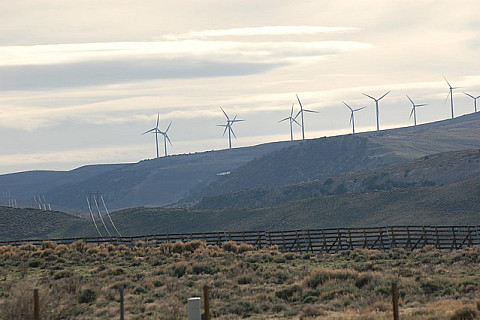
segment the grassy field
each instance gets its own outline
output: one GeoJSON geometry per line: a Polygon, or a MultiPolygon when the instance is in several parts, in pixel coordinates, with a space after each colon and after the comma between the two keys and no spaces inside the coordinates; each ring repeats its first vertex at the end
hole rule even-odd
{"type": "Polygon", "coordinates": [[[202,242],[168,243],[153,247],[140,242],[134,247],[107,245],[90,245],[80,242],[67,246],[45,241],[41,247],[31,245],[0,247],[0,319],[32,319],[33,299],[33,288],[40,288],[41,319],[108,319],[119,318],[119,287],[125,287],[126,319],[186,319],[186,300],[192,296],[200,296],[204,285],[210,286],[211,313],[214,319],[310,319],[391,319],[391,282],[398,282],[401,319],[443,319],[456,320],[477,318],[480,307],[480,247],[448,252],[427,248],[411,252],[398,249],[387,252],[360,250],[342,252],[338,254],[319,255],[280,253],[274,248],[256,250],[248,245],[228,242],[220,246],[208,246],[202,242]]]}

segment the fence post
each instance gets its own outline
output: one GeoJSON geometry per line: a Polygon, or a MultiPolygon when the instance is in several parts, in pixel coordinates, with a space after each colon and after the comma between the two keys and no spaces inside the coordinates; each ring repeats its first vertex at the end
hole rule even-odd
{"type": "Polygon", "coordinates": [[[33,293],[34,301],[34,320],[39,320],[40,318],[39,313],[40,315],[39,304],[39,293],[38,289],[34,289],[33,293]]]}
{"type": "Polygon", "coordinates": [[[121,286],[119,287],[120,299],[120,320],[124,320],[124,290],[123,286],[121,286]]]}
{"type": "Polygon", "coordinates": [[[399,320],[398,300],[398,293],[397,284],[398,283],[394,282],[392,284],[392,294],[393,312],[393,319],[395,320],[399,320]]]}
{"type": "Polygon", "coordinates": [[[209,302],[209,287],[205,285],[203,288],[204,307],[204,320],[210,320],[209,302]]]}

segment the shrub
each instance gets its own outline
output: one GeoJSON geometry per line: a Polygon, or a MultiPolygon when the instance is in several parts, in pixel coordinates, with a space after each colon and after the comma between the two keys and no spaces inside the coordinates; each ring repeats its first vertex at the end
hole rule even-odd
{"type": "Polygon", "coordinates": [[[240,284],[248,284],[252,283],[252,277],[248,276],[241,276],[237,279],[237,283],[240,284]]]}
{"type": "Polygon", "coordinates": [[[456,311],[451,317],[450,320],[467,320],[476,319],[478,316],[478,312],[472,308],[468,307],[465,307],[461,309],[456,311]]]}
{"type": "Polygon", "coordinates": [[[184,250],[184,242],[182,241],[178,241],[173,244],[172,252],[181,254],[184,250]]]}
{"type": "Polygon", "coordinates": [[[199,248],[205,248],[206,246],[206,242],[204,241],[198,240],[195,240],[187,242],[184,245],[184,250],[192,253],[198,249],[199,248]]]}
{"type": "Polygon", "coordinates": [[[218,269],[208,264],[196,264],[198,265],[193,265],[192,268],[193,273],[198,274],[214,274],[218,272],[218,269]]]}
{"type": "Polygon", "coordinates": [[[173,266],[173,274],[178,278],[182,277],[186,272],[187,266],[184,262],[180,262],[173,266]]]}
{"type": "Polygon", "coordinates": [[[302,310],[300,317],[300,319],[303,319],[305,317],[314,317],[325,316],[326,314],[325,310],[320,307],[307,304],[302,310]]]}
{"type": "Polygon", "coordinates": [[[237,253],[241,253],[249,251],[254,251],[255,249],[255,247],[253,245],[245,243],[242,243],[238,245],[237,249],[237,253]]]}
{"type": "Polygon", "coordinates": [[[97,297],[96,292],[90,289],[86,289],[81,291],[77,299],[79,303],[84,303],[88,304],[93,302],[95,301],[97,297]]]}
{"type": "Polygon", "coordinates": [[[222,244],[222,248],[226,251],[228,252],[232,252],[236,253],[238,249],[238,247],[235,241],[227,241],[222,244]]]}
{"type": "Polygon", "coordinates": [[[313,275],[306,279],[306,285],[311,288],[317,288],[319,285],[323,285],[327,281],[331,279],[337,279],[344,280],[351,279],[356,280],[358,277],[358,272],[351,270],[347,269],[333,270],[325,269],[321,269],[316,271],[313,275]]]}
{"type": "Polygon", "coordinates": [[[55,279],[53,280],[60,280],[58,279],[68,278],[72,276],[74,274],[71,271],[63,270],[54,274],[53,278],[55,279]]]}
{"type": "Polygon", "coordinates": [[[70,243],[70,247],[74,250],[75,250],[79,252],[84,252],[85,250],[87,245],[86,242],[82,241],[76,241],[71,244],[70,243]]]}
{"type": "Polygon", "coordinates": [[[56,249],[57,245],[54,241],[50,241],[49,240],[45,241],[42,241],[41,248],[44,249],[56,249]]]}
{"type": "Polygon", "coordinates": [[[302,289],[300,286],[296,285],[292,285],[281,290],[275,292],[275,295],[279,298],[288,301],[297,301],[300,297],[301,291],[302,293],[302,289]]]}

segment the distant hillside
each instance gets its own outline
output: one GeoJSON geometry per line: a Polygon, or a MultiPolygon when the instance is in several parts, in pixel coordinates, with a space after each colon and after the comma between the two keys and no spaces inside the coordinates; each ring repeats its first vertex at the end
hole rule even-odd
{"type": "Polygon", "coordinates": [[[480,216],[478,212],[480,205],[480,179],[472,179],[450,185],[429,187],[416,187],[364,193],[356,193],[318,197],[287,203],[281,206],[252,209],[199,210],[148,208],[135,208],[123,210],[115,213],[116,225],[121,225],[124,233],[131,235],[162,233],[187,232],[262,230],[276,230],[341,227],[381,226],[392,225],[425,225],[480,224],[480,216]]]}
{"type": "Polygon", "coordinates": [[[50,211],[42,211],[35,209],[19,209],[3,207],[0,206],[0,240],[27,239],[40,239],[47,238],[70,237],[77,236],[83,234],[90,234],[90,229],[86,220],[62,212],[50,211]]]}
{"type": "Polygon", "coordinates": [[[186,197],[183,203],[191,203],[206,197],[224,194],[247,189],[267,188],[319,179],[324,179],[346,173],[397,164],[434,153],[475,148],[480,147],[480,113],[477,113],[439,122],[410,127],[351,135],[331,137],[308,140],[285,149],[270,153],[235,170],[229,175],[221,177],[213,182],[203,189],[186,197]]]}
{"type": "Polygon", "coordinates": [[[193,209],[220,209],[232,207],[262,207],[278,205],[283,203],[325,195],[330,195],[351,192],[357,192],[381,190],[386,190],[416,186],[441,185],[453,183],[473,178],[480,178],[480,149],[454,151],[429,155],[415,160],[396,165],[369,170],[355,172],[320,180],[264,189],[245,189],[241,191],[204,198],[195,205],[193,209]]]}
{"type": "Polygon", "coordinates": [[[218,174],[230,171],[262,155],[298,143],[296,142],[279,142],[266,144],[245,148],[236,148],[229,150],[212,151],[192,154],[177,155],[142,161],[138,163],[126,165],[119,168],[95,175],[80,182],[59,186],[46,192],[46,197],[53,203],[63,207],[79,209],[84,211],[88,210],[84,194],[98,191],[103,193],[108,208],[112,210],[120,208],[139,206],[156,206],[165,205],[177,201],[191,192],[201,188],[219,177],[218,174]]]}
{"type": "MultiPolygon", "coordinates": [[[[124,166],[126,164],[105,164],[101,165],[91,165],[85,166],[69,171],[52,171],[44,170],[23,172],[0,175],[0,192],[9,192],[13,198],[24,202],[31,203],[33,196],[37,195],[44,194],[53,188],[67,184],[75,184],[89,178],[124,166]]],[[[47,202],[52,200],[46,198],[47,202]]]]}
{"type": "MultiPolygon", "coordinates": [[[[381,191],[324,196],[290,202],[279,206],[251,209],[232,208],[221,210],[205,210],[150,208],[141,207],[121,210],[112,214],[115,224],[124,236],[163,233],[182,233],[216,231],[276,230],[398,225],[480,225],[480,216],[478,212],[480,205],[480,179],[472,179],[444,186],[422,187],[414,187],[381,191]]],[[[16,209],[2,208],[0,228],[0,239],[27,238],[97,236],[92,222],[61,213],[43,212],[31,209],[16,209]]]]}

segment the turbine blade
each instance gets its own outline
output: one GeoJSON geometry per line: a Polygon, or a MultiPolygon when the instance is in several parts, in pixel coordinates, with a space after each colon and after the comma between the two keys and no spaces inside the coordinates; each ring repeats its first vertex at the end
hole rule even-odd
{"type": "Polygon", "coordinates": [[[364,95],[374,100],[377,100],[375,98],[371,96],[364,93],[361,93],[364,95]]]}
{"type": "Polygon", "coordinates": [[[447,102],[450,96],[450,90],[449,93],[448,92],[447,96],[445,100],[445,104],[447,102]]]}
{"type": "Polygon", "coordinates": [[[156,130],[156,128],[152,128],[154,129],[151,129],[141,134],[144,135],[145,134],[156,130]]]}
{"type": "Polygon", "coordinates": [[[280,122],[278,123],[291,119],[291,117],[288,117],[283,119],[277,122],[280,122]]]}
{"type": "Polygon", "coordinates": [[[165,135],[167,133],[172,123],[172,120],[165,131],[165,135]]]}
{"type": "Polygon", "coordinates": [[[303,110],[300,110],[296,115],[294,118],[295,119],[301,114],[303,110]]]}
{"type": "Polygon", "coordinates": [[[305,109],[302,110],[305,112],[318,113],[318,111],[309,110],[305,109]]]}
{"type": "Polygon", "coordinates": [[[409,99],[412,104],[414,104],[413,100],[407,95],[406,95],[408,99],[409,99]]]}
{"type": "Polygon", "coordinates": [[[449,87],[449,88],[453,88],[452,87],[444,75],[443,77],[447,83],[449,87]]]}
{"type": "Polygon", "coordinates": [[[157,114],[156,128],[158,128],[159,124],[159,111],[157,114]]]}
{"type": "Polygon", "coordinates": [[[290,118],[293,117],[294,107],[294,103],[292,103],[291,111],[290,118]]]}
{"type": "Polygon", "coordinates": [[[353,123],[352,122],[353,117],[354,115],[353,114],[353,110],[352,112],[349,120],[349,124],[353,123]]]}
{"type": "Polygon", "coordinates": [[[232,134],[235,138],[236,140],[237,138],[232,127],[230,127],[230,130],[232,134]]]}
{"type": "Polygon", "coordinates": [[[298,125],[301,126],[300,123],[295,120],[295,118],[292,118],[290,119],[298,125]]]}
{"type": "Polygon", "coordinates": [[[463,92],[464,94],[474,99],[477,99],[475,97],[465,92],[463,92]]]}
{"type": "Polygon", "coordinates": [[[386,96],[386,95],[390,93],[390,91],[387,92],[379,98],[377,99],[380,100],[386,96]]]}
{"type": "Polygon", "coordinates": [[[347,103],[343,101],[343,103],[346,107],[352,111],[354,110],[347,104],[347,103]]]}
{"type": "Polygon", "coordinates": [[[174,146],[173,145],[170,139],[167,134],[165,134],[165,138],[167,139],[170,144],[170,145],[174,146]]]}
{"type": "Polygon", "coordinates": [[[303,109],[302,103],[301,102],[298,96],[298,94],[296,94],[297,99],[299,103],[301,110],[303,109]]]}
{"type": "Polygon", "coordinates": [[[414,110],[415,107],[412,107],[409,118],[410,120],[413,114],[414,110]]]}
{"type": "Polygon", "coordinates": [[[415,107],[419,107],[426,106],[429,104],[417,104],[419,105],[415,105],[415,107]]]}
{"type": "Polygon", "coordinates": [[[352,110],[354,112],[359,111],[366,108],[367,107],[362,107],[360,108],[359,108],[352,110]]]}
{"type": "Polygon", "coordinates": [[[228,116],[222,107],[220,107],[220,108],[226,117],[228,121],[229,120],[230,120],[228,116]]]}

